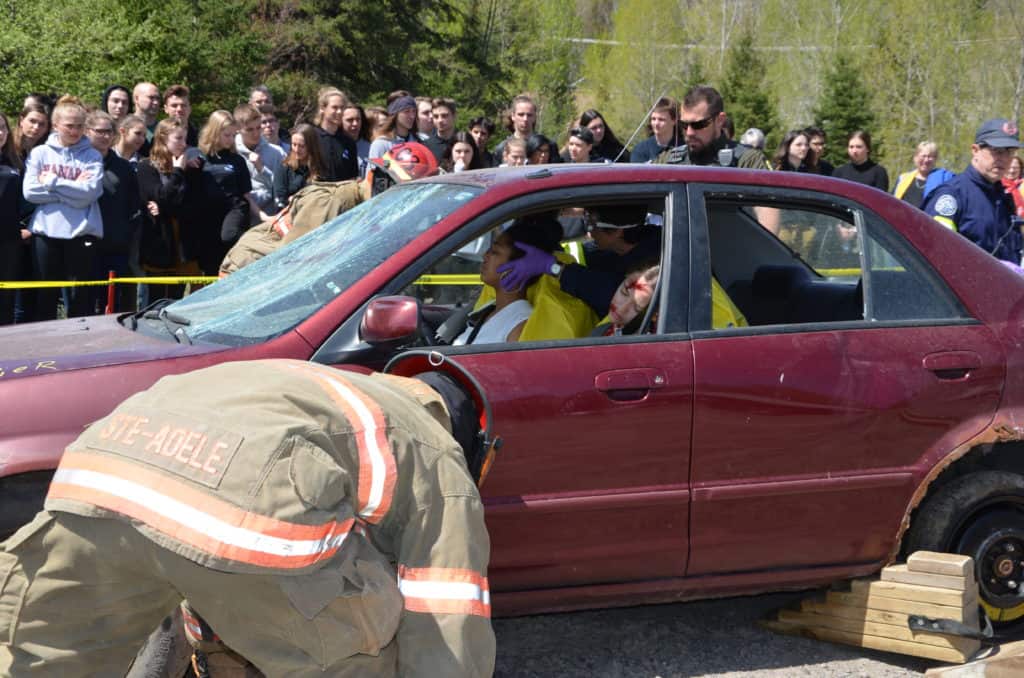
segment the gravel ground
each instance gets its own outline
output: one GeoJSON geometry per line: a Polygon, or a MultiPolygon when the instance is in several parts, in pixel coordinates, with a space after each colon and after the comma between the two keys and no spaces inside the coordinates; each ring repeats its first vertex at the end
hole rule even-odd
{"type": "Polygon", "coordinates": [[[885,678],[920,676],[927,668],[941,665],[932,661],[772,633],[758,626],[756,622],[772,611],[806,594],[777,594],[686,603],[503,619],[494,620],[497,643],[496,678],[544,676],[611,678],[625,677],[664,678],[707,676],[784,678],[807,676],[885,678]]]}

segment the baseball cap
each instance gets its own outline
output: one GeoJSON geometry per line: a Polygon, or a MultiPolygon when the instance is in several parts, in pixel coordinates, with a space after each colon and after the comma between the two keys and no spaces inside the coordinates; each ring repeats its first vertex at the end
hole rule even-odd
{"type": "Polygon", "coordinates": [[[1002,118],[988,119],[978,128],[975,139],[975,144],[999,148],[1016,148],[1020,147],[1018,126],[1012,121],[1002,118]]]}

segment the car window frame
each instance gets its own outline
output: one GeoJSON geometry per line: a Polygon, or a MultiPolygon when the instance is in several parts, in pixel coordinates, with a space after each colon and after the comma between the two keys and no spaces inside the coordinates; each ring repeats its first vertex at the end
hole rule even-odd
{"type": "MultiPolygon", "coordinates": [[[[839,195],[806,189],[703,182],[687,183],[687,197],[691,238],[690,253],[691,257],[688,332],[694,339],[727,336],[818,332],[831,330],[971,325],[982,324],[970,312],[955,291],[924,255],[895,227],[866,205],[839,195]],[[864,280],[865,318],[860,320],[782,324],[721,328],[711,328],[710,259],[710,235],[705,200],[709,196],[753,202],[766,206],[776,204],[781,208],[806,209],[820,213],[845,212],[851,214],[860,231],[862,242],[870,229],[881,231],[883,245],[888,241],[909,258],[914,266],[926,276],[926,282],[939,288],[952,306],[960,311],[962,318],[952,318],[900,320],[867,320],[870,309],[871,279],[864,280]],[[878,226],[868,226],[872,221],[878,226]]],[[[862,257],[862,266],[870,266],[869,254],[862,257]]],[[[807,262],[802,263],[813,271],[807,262]]]]}
{"type": "Polygon", "coordinates": [[[460,246],[496,226],[524,212],[577,206],[582,202],[600,203],[620,198],[632,201],[662,197],[665,201],[662,246],[662,260],[668,259],[673,263],[667,273],[663,266],[657,294],[659,308],[669,310],[658,314],[658,333],[599,337],[581,337],[551,340],[429,347],[443,354],[485,353],[613,343],[641,343],[679,340],[679,335],[685,332],[687,309],[676,303],[669,305],[670,278],[681,278],[684,289],[688,289],[689,281],[684,268],[689,260],[689,224],[685,186],[682,182],[623,182],[617,183],[580,185],[546,188],[512,198],[488,208],[433,245],[419,257],[415,265],[409,266],[385,284],[330,335],[314,353],[311,360],[328,364],[339,364],[360,350],[359,325],[367,305],[374,299],[383,296],[398,295],[443,258],[458,250],[460,246]]]}

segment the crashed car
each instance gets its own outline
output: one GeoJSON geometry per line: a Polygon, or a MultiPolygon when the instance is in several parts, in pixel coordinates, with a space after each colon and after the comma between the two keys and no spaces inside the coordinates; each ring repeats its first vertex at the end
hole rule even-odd
{"type": "Polygon", "coordinates": [[[404,349],[424,347],[459,360],[486,389],[504,445],[482,491],[492,540],[491,587],[496,614],[510,614],[665,601],[813,586],[866,575],[918,548],[971,554],[985,610],[994,621],[1011,624],[1024,616],[1024,278],[917,210],[877,190],[844,181],[807,175],[710,168],[577,165],[468,172],[398,185],[267,257],[182,300],[133,314],[19,326],[0,330],[0,514],[7,534],[37,511],[62,450],[85,426],[160,377],[224,361],[274,357],[298,358],[351,369],[378,369],[404,349]],[[661,222],[661,274],[651,308],[636,332],[454,347],[437,343],[437,333],[467,292],[444,275],[469,269],[466,246],[519,216],[544,211],[598,211],[602,206],[630,207],[661,222]],[[713,280],[745,319],[720,328],[713,321],[713,280]]]}

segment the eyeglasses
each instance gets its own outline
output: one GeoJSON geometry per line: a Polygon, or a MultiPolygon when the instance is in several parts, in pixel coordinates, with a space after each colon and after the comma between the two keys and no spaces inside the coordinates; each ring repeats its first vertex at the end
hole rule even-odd
{"type": "Polygon", "coordinates": [[[701,130],[706,128],[712,123],[716,116],[713,115],[706,118],[694,121],[688,121],[680,120],[680,125],[684,130],[688,128],[695,130],[701,130]]]}

